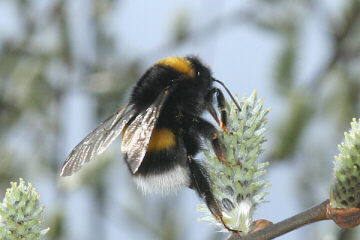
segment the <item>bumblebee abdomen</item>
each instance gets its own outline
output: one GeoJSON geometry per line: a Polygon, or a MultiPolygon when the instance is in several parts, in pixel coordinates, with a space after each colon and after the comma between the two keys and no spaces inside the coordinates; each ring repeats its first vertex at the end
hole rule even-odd
{"type": "Polygon", "coordinates": [[[138,175],[134,175],[133,179],[138,187],[145,193],[152,193],[157,192],[164,193],[175,192],[185,187],[189,187],[191,183],[190,171],[188,167],[177,165],[169,169],[156,174],[138,175]]]}
{"type": "Polygon", "coordinates": [[[152,136],[151,145],[149,144],[148,149],[142,163],[134,176],[135,183],[144,193],[159,192],[165,193],[177,191],[184,187],[188,187],[191,182],[190,171],[187,163],[187,159],[184,147],[178,135],[177,135],[168,128],[156,129],[152,136]]]}
{"type": "Polygon", "coordinates": [[[154,130],[150,139],[149,146],[148,144],[147,152],[155,152],[165,150],[169,148],[174,147],[176,144],[176,138],[174,132],[168,128],[160,128],[154,130]]]}

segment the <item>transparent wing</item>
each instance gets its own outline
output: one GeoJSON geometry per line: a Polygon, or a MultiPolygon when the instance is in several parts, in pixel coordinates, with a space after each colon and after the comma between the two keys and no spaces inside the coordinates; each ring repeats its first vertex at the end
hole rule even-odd
{"type": "Polygon", "coordinates": [[[131,118],[135,115],[135,110],[132,109],[127,112],[128,104],[122,108],[100,124],[99,126],[81,141],[72,151],[64,163],[61,172],[60,176],[69,176],[78,171],[83,165],[91,160],[96,156],[100,154],[105,151],[108,147],[120,134],[124,127],[131,118]]]}
{"type": "Polygon", "coordinates": [[[149,142],[156,123],[158,118],[160,114],[161,109],[169,93],[166,89],[156,100],[153,104],[144,111],[139,114],[131,123],[126,130],[123,137],[121,149],[130,168],[132,173],[136,173],[146,153],[149,142]]]}

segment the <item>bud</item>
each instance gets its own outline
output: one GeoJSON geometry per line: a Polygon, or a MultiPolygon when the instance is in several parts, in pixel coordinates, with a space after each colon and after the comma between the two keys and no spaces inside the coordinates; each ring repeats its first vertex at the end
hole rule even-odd
{"type": "Polygon", "coordinates": [[[345,137],[342,143],[338,147],[340,152],[339,155],[335,156],[335,163],[334,172],[335,178],[330,191],[330,203],[332,208],[350,208],[355,207],[360,208],[360,122],[354,118],[351,124],[351,128],[349,132],[345,132],[345,137]]]}
{"type": "Polygon", "coordinates": [[[44,207],[39,207],[39,196],[29,182],[26,187],[24,180],[20,178],[20,183],[12,182],[11,187],[7,189],[5,197],[3,201],[0,205],[0,239],[6,240],[21,239],[27,240],[28,239],[43,239],[45,235],[49,230],[49,228],[45,229],[41,229],[42,222],[42,214],[44,207]]]}
{"type": "MultiPolygon", "coordinates": [[[[212,186],[213,193],[218,203],[222,210],[223,219],[228,228],[239,231],[243,233],[248,233],[251,228],[253,213],[257,205],[263,202],[267,192],[265,191],[269,186],[268,181],[261,178],[266,172],[267,163],[261,163],[257,162],[258,157],[263,151],[262,145],[266,140],[264,133],[267,129],[265,125],[267,121],[266,116],[270,109],[263,110],[263,99],[258,100],[256,91],[254,91],[248,99],[244,98],[239,103],[241,110],[240,112],[234,104],[227,104],[228,122],[227,127],[231,134],[228,134],[223,131],[219,131],[219,136],[226,149],[226,160],[234,166],[228,166],[218,160],[210,145],[203,150],[207,160],[204,164],[209,175],[212,186]]],[[[199,207],[199,211],[209,214],[199,220],[208,221],[221,225],[213,218],[205,204],[199,207]]]]}

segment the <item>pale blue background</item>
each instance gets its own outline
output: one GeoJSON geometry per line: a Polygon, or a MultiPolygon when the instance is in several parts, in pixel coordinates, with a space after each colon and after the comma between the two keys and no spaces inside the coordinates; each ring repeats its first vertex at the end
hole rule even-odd
{"type": "MultiPolygon", "coordinates": [[[[247,24],[237,24],[233,26],[226,26],[221,21],[234,11],[252,7],[252,1],[178,1],[153,1],[125,0],[119,2],[109,18],[106,31],[116,34],[116,48],[119,53],[119,62],[126,51],[127,59],[145,57],[147,65],[142,68],[144,70],[163,57],[178,55],[195,54],[201,57],[213,70],[215,77],[225,82],[231,91],[241,96],[245,93],[249,95],[255,88],[260,96],[265,98],[265,107],[270,107],[268,141],[265,148],[271,148],[273,129],[277,127],[277,117],[284,112],[284,104],[273,91],[271,82],[275,58],[282,43],[276,36],[247,24]],[[162,46],[170,41],[173,20],[180,10],[187,10],[191,21],[191,28],[195,31],[214,19],[220,18],[216,31],[205,38],[187,42],[176,50],[162,50],[162,46]]],[[[152,239],[150,235],[141,231],[138,226],[128,223],[126,215],[120,215],[116,205],[131,206],[131,197],[141,197],[147,210],[146,215],[157,214],[154,207],[162,196],[149,196],[143,197],[127,189],[132,182],[118,152],[118,162],[108,176],[108,185],[117,189],[111,197],[112,201],[117,200],[107,212],[107,217],[103,219],[106,229],[106,235],[102,239],[152,239]]],[[[325,17],[329,14],[335,15],[342,6],[341,1],[329,0],[320,2],[327,6],[327,12],[318,12],[316,7],[310,12],[300,35],[299,45],[300,51],[299,70],[297,74],[297,84],[301,86],[320,68],[331,51],[331,44],[326,37],[325,17]]],[[[293,215],[311,206],[303,206],[298,201],[298,194],[296,172],[303,167],[303,162],[297,161],[290,163],[281,163],[270,169],[267,176],[272,184],[271,191],[267,198],[269,202],[262,205],[255,213],[255,218],[263,218],[276,222],[293,215]]],[[[64,159],[73,147],[90,131],[96,126],[95,117],[95,102],[77,82],[80,69],[74,71],[73,80],[73,87],[62,104],[64,135],[64,144],[60,159],[64,159]]],[[[95,43],[90,21],[90,0],[67,0],[68,17],[73,21],[71,32],[73,53],[76,61],[91,61],[96,57],[92,49],[95,43]]],[[[94,239],[87,229],[95,218],[100,218],[92,214],[92,196],[85,187],[69,193],[66,202],[66,210],[72,217],[68,219],[65,227],[67,231],[67,239],[94,239]]],[[[182,218],[187,229],[188,239],[206,239],[215,229],[205,223],[196,221],[201,215],[195,210],[200,201],[193,191],[187,189],[174,196],[170,196],[164,200],[180,199],[174,208],[181,208],[183,213],[182,218]]],[[[19,34],[22,25],[16,21],[11,1],[1,1],[0,6],[0,41],[8,36],[19,34]]],[[[59,202],[54,190],[59,183],[49,181],[44,175],[30,180],[37,187],[42,203],[50,209],[59,202]]],[[[317,229],[324,234],[322,239],[332,239],[328,223],[317,223],[277,238],[281,240],[305,240],[308,233],[317,229]]],[[[51,0],[33,0],[34,8],[40,15],[51,0]]],[[[327,185],[318,192],[318,200],[327,198],[327,185]]]]}

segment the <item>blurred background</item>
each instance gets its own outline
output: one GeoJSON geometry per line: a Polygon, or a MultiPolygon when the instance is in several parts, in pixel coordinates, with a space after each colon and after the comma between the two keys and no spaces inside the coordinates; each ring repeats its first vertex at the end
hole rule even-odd
{"type": "MultiPolygon", "coordinates": [[[[160,59],[169,56],[195,54],[211,67],[215,77],[225,82],[232,92],[242,96],[256,89],[260,97],[264,97],[266,107],[272,107],[269,117],[266,150],[259,160],[271,162],[267,175],[272,186],[268,201],[256,210],[255,218],[263,218],[276,222],[293,215],[327,198],[332,177],[333,156],[337,153],[337,148],[353,117],[359,117],[360,73],[360,0],[296,0],[200,1],[79,0],[0,0],[0,193],[1,199],[10,181],[17,181],[21,177],[33,183],[41,197],[41,202],[45,207],[45,222],[51,229],[47,239],[152,239],[175,240],[180,239],[225,239],[227,235],[216,232],[216,228],[196,219],[202,216],[195,209],[201,202],[193,191],[186,189],[173,196],[144,196],[136,189],[122,160],[118,141],[105,153],[73,177],[59,179],[59,172],[63,162],[73,147],[102,120],[122,106],[128,97],[129,89],[147,68],[160,59]]],[[[310,239],[359,239],[359,229],[342,231],[331,222],[321,222],[295,231],[278,238],[291,240],[310,239]]]]}

